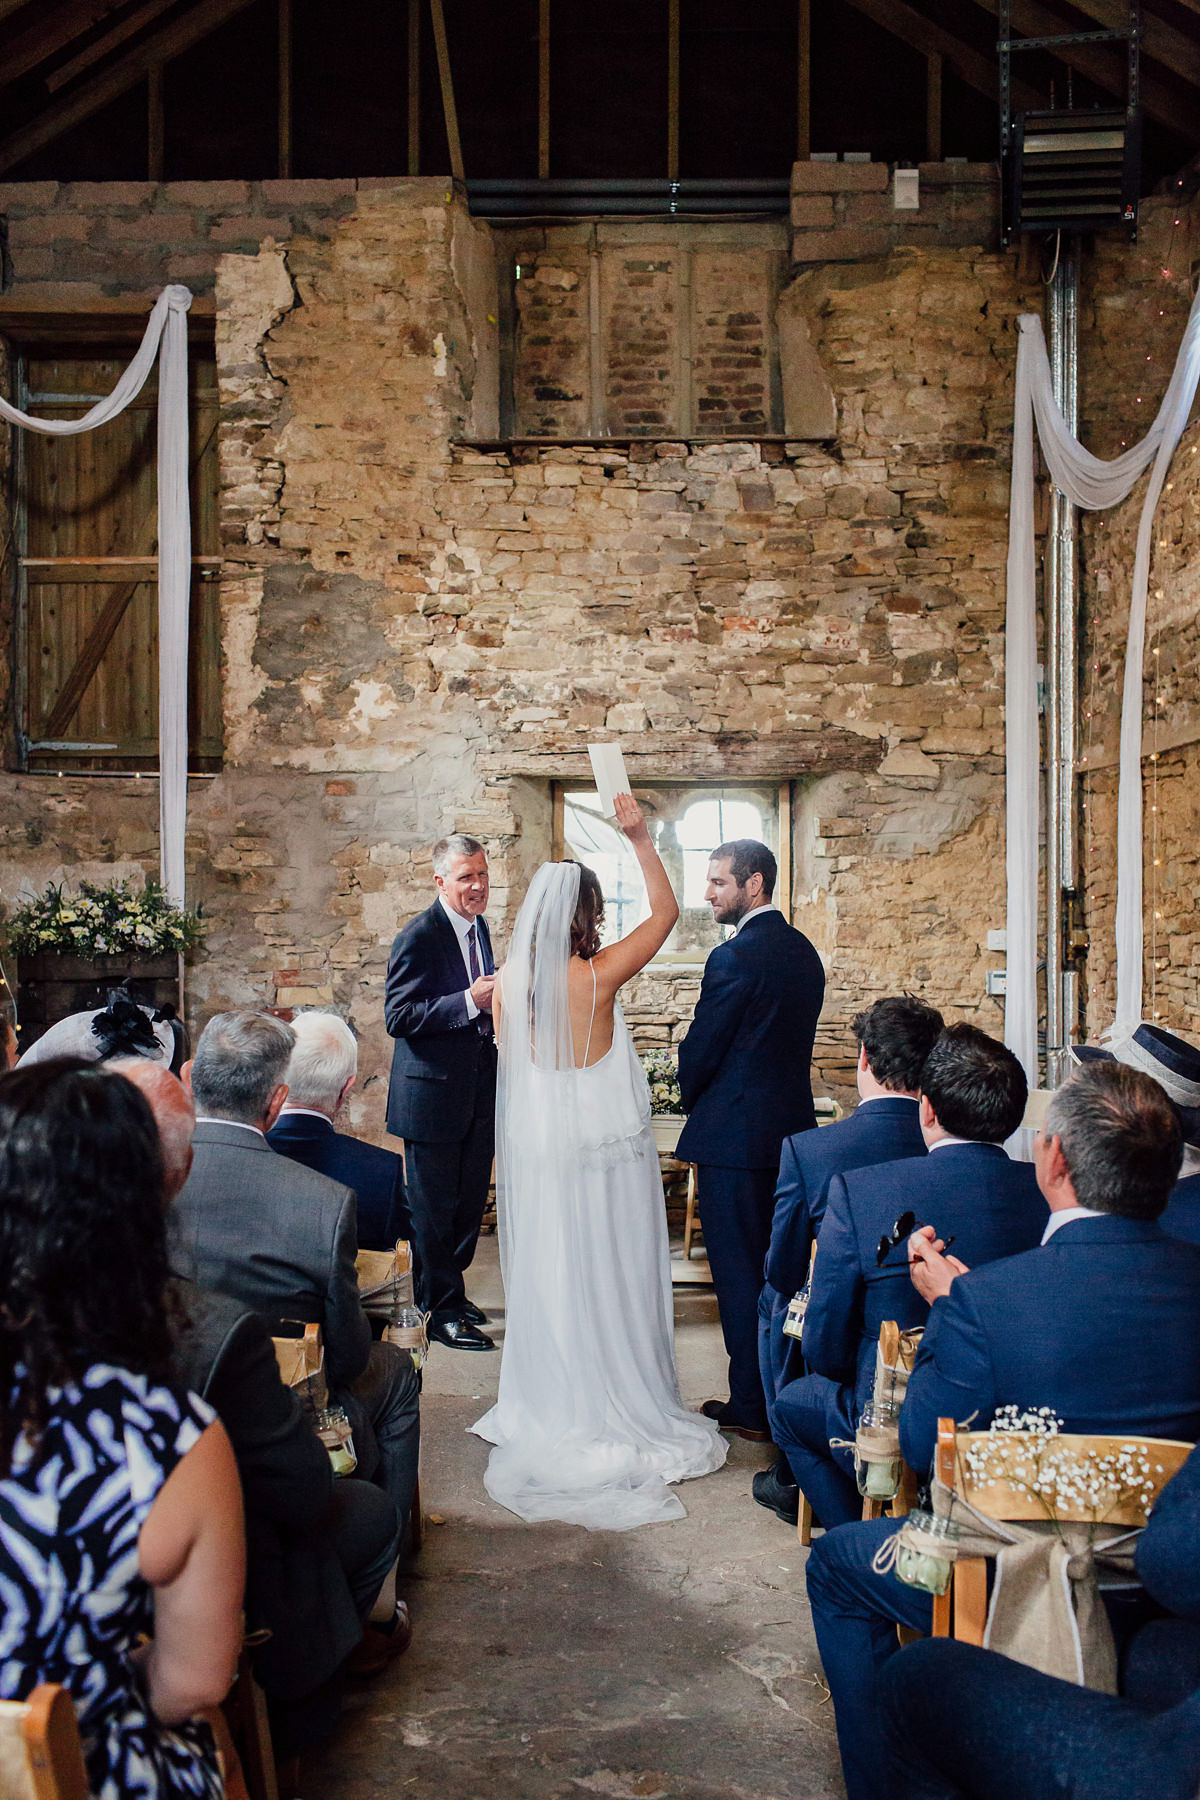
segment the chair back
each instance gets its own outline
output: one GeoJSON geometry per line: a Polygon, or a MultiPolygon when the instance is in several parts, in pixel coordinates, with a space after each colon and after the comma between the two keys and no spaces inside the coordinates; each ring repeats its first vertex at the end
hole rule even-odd
{"type": "Polygon", "coordinates": [[[356,1259],[356,1270],[359,1294],[364,1310],[371,1315],[389,1316],[396,1304],[413,1304],[412,1258],[409,1243],[403,1239],[398,1239],[393,1249],[387,1251],[359,1250],[356,1259]]]}
{"type": "Polygon", "coordinates": [[[285,1385],[295,1391],[302,1404],[320,1412],[328,1405],[328,1393],[324,1370],[324,1348],[319,1324],[304,1323],[302,1335],[295,1337],[274,1337],[272,1341],[281,1377],[285,1385]]]}
{"type": "Polygon", "coordinates": [[[61,1685],[44,1684],[34,1689],[25,1702],[0,1701],[0,1795],[5,1800],[88,1800],[88,1782],[71,1694],[61,1685]]]}
{"type": "MultiPolygon", "coordinates": [[[[1034,1475],[1035,1486],[1050,1488],[1054,1515],[1061,1523],[1102,1524],[1131,1529],[1142,1526],[1158,1494],[1185,1461],[1193,1446],[1187,1443],[1128,1435],[1060,1434],[1048,1438],[1026,1433],[959,1432],[951,1418],[939,1419],[935,1467],[939,1481],[983,1515],[1006,1523],[1045,1522],[1049,1515],[1046,1496],[1031,1489],[1028,1481],[1030,1445],[1041,1460],[1042,1473],[1034,1475]],[[1025,1448],[1026,1475],[1018,1478],[1014,1462],[1025,1448]],[[1061,1459],[1056,1468],[1044,1461],[1057,1453],[1061,1459]]],[[[987,1565],[982,1557],[961,1557],[955,1562],[950,1587],[933,1601],[933,1633],[982,1646],[987,1612],[987,1565]]]]}
{"type": "Polygon", "coordinates": [[[1129,1435],[1060,1433],[1050,1437],[1021,1432],[958,1432],[951,1420],[939,1420],[937,1467],[941,1482],[987,1517],[1007,1522],[1045,1521],[1050,1514],[1061,1523],[1106,1524],[1132,1529],[1143,1525],[1161,1490],[1182,1465],[1194,1447],[1190,1443],[1129,1435]],[[1016,1463],[1024,1464],[1025,1476],[1016,1474],[1016,1463]]]}

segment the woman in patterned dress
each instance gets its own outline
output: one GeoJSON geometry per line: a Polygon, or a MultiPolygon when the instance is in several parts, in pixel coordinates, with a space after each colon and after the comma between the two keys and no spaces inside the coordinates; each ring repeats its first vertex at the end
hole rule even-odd
{"type": "Polygon", "coordinates": [[[41,1682],[62,1683],[74,1698],[94,1800],[168,1800],[175,1796],[220,1797],[223,1787],[212,1733],[194,1714],[224,1697],[239,1650],[244,1571],[240,1491],[231,1445],[210,1407],[166,1378],[174,1325],[158,1135],[149,1107],[133,1085],[93,1064],[57,1058],[0,1075],[0,1698],[23,1699],[41,1682]]]}

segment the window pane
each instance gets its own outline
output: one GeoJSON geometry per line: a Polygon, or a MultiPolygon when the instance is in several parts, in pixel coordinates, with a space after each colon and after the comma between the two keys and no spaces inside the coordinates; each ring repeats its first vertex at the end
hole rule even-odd
{"type": "MultiPolygon", "coordinates": [[[[777,791],[773,786],[724,788],[666,785],[634,790],[644,808],[651,837],[667,869],[681,906],[681,917],[660,955],[682,961],[701,961],[726,935],[724,928],[716,926],[704,897],[710,852],[721,843],[740,837],[757,838],[778,855],[777,791]]],[[[605,895],[604,944],[613,943],[629,933],[648,913],[643,879],[628,839],[598,813],[598,797],[593,790],[564,793],[564,852],[595,870],[605,895]]]]}

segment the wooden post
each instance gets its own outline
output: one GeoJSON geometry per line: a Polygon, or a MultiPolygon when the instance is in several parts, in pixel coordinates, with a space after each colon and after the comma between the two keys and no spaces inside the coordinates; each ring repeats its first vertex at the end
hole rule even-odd
{"type": "Polygon", "coordinates": [[[669,181],[679,180],[679,114],[680,92],[680,0],[669,0],[668,33],[668,129],[667,172],[669,181]]]}
{"type": "Polygon", "coordinates": [[[589,437],[603,437],[607,432],[607,403],[603,351],[602,318],[601,259],[600,249],[594,235],[589,253],[588,325],[589,329],[589,437]]]}
{"type": "Polygon", "coordinates": [[[408,69],[408,109],[407,130],[408,140],[407,173],[411,176],[419,175],[420,164],[420,0],[408,0],[408,30],[407,47],[408,69]]]}
{"type": "Polygon", "coordinates": [[[539,0],[538,51],[538,180],[547,180],[550,172],[550,0],[539,0]]]}
{"type": "Polygon", "coordinates": [[[938,162],[942,161],[942,93],[943,59],[941,53],[933,52],[927,56],[926,156],[929,162],[938,162]]]}
{"type": "Polygon", "coordinates": [[[292,176],[292,0],[278,0],[277,14],[278,22],[278,175],[282,180],[292,176]]]}
{"type": "Polygon", "coordinates": [[[445,23],[443,0],[430,0],[432,19],[452,177],[457,182],[463,182],[465,178],[445,23]]]}
{"type": "Polygon", "coordinates": [[[162,182],[164,170],[164,134],[163,77],[161,65],[154,65],[149,69],[147,79],[148,117],[148,179],[153,182],[162,182]]]}
{"type": "Polygon", "coordinates": [[[809,160],[811,153],[811,0],[798,0],[797,116],[797,161],[809,160]]]}

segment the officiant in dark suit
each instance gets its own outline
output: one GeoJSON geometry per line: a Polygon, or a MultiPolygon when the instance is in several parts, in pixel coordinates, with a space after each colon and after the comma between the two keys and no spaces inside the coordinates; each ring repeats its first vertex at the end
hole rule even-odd
{"type": "Polygon", "coordinates": [[[468,835],[454,834],[435,845],[432,861],[437,894],[434,904],[407,925],[393,941],[384,998],[386,1027],[395,1042],[387,1111],[388,1130],[404,1139],[406,1181],[416,1254],[417,1300],[430,1315],[430,1337],[451,1347],[477,1351],[494,1350],[494,1341],[480,1329],[487,1316],[466,1297],[463,1275],[473,1258],[490,1182],[495,1132],[496,1053],[491,1013],[495,964],[484,914],[489,896],[488,862],[482,846],[468,835]]]}
{"type": "Polygon", "coordinates": [[[689,1116],[677,1149],[679,1158],[699,1165],[698,1186],[704,1234],[730,1366],[730,1399],[707,1401],[702,1410],[722,1427],[759,1442],[768,1438],[768,1421],[758,1361],[757,1309],[783,1139],[816,1125],[811,1089],[811,1056],[824,990],[824,971],[816,948],[771,904],[778,865],[767,845],[746,838],[721,845],[711,855],[705,897],[718,924],[735,926],[734,935],[709,954],[693,1022],[678,1051],[682,1105],[689,1116]]]}

